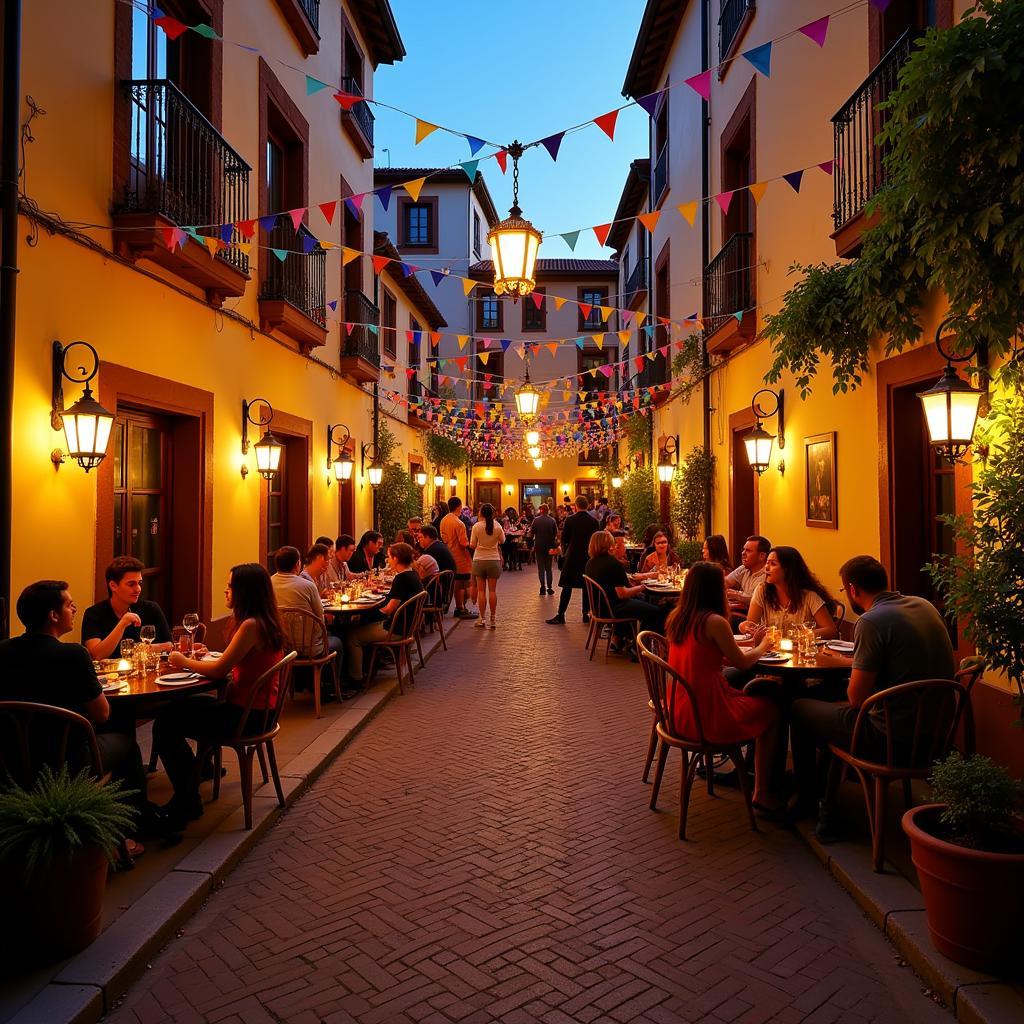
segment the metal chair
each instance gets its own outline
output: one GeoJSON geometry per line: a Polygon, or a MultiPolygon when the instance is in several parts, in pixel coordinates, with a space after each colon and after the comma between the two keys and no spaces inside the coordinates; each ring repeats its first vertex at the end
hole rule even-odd
{"type": "Polygon", "coordinates": [[[605,626],[609,627],[606,643],[605,662],[607,661],[615,625],[624,625],[630,627],[634,643],[636,642],[638,620],[634,618],[615,616],[609,598],[605,590],[593,579],[584,574],[583,579],[587,594],[590,608],[590,622],[585,647],[589,654],[588,660],[592,660],[601,636],[602,631],[605,626]]]}
{"type": "Polygon", "coordinates": [[[650,807],[655,810],[669,750],[672,746],[680,750],[682,758],[679,839],[685,839],[690,796],[698,765],[702,762],[709,773],[713,771],[713,757],[723,753],[733,762],[753,832],[759,831],[753,809],[751,789],[742,753],[742,744],[756,737],[731,744],[714,743],[705,736],[695,695],[689,683],[680,676],[660,657],[653,652],[665,638],[650,631],[642,631],[637,639],[641,662],[657,721],[655,727],[660,746],[650,807]],[[676,709],[681,701],[689,702],[695,728],[695,736],[684,736],[677,733],[674,725],[676,709]]]}
{"type": "MultiPolygon", "coordinates": [[[[426,581],[427,602],[423,607],[423,623],[433,628],[435,624],[438,628],[442,647],[447,650],[444,626],[445,614],[453,599],[454,583],[455,574],[453,570],[443,570],[426,581]]],[[[418,631],[417,634],[417,645],[420,661],[420,668],[425,666],[418,631]]]]}
{"type": "Polygon", "coordinates": [[[367,645],[371,651],[369,666],[367,674],[367,686],[373,681],[379,652],[385,648],[393,654],[399,684],[400,694],[404,695],[403,674],[403,658],[408,670],[410,685],[415,683],[412,660],[410,651],[417,641],[419,627],[422,620],[423,610],[428,595],[425,590],[399,606],[393,614],[386,638],[367,645]]]}
{"type": "Polygon", "coordinates": [[[289,687],[291,670],[298,657],[297,652],[293,650],[282,657],[278,662],[259,677],[253,685],[246,707],[237,727],[232,734],[198,736],[196,766],[198,772],[212,752],[214,760],[213,799],[219,799],[221,773],[222,749],[229,746],[235,752],[239,766],[246,830],[252,829],[253,757],[259,752],[263,783],[268,781],[262,754],[265,750],[280,807],[284,808],[285,802],[274,747],[274,740],[280,730],[279,721],[289,687]],[[277,692],[269,700],[275,677],[277,682],[277,692]],[[267,707],[257,708],[256,703],[265,703],[267,707]]]}
{"type": "Polygon", "coordinates": [[[932,679],[901,684],[871,695],[859,708],[848,750],[830,743],[829,750],[836,759],[829,773],[829,799],[834,800],[845,766],[857,773],[863,790],[872,838],[872,865],[875,872],[883,872],[888,789],[891,782],[902,781],[907,807],[912,805],[911,781],[928,777],[935,762],[949,754],[958,728],[963,721],[968,752],[974,749],[973,717],[968,689],[958,681],[932,679]],[[874,759],[866,748],[866,736],[873,720],[884,723],[885,760],[874,759]],[[901,730],[908,741],[898,746],[894,737],[893,721],[895,712],[909,724],[901,730]]]}
{"type": "MultiPolygon", "coordinates": [[[[342,698],[337,669],[337,652],[330,650],[328,633],[324,621],[308,610],[293,608],[281,608],[281,615],[289,649],[297,653],[293,668],[310,668],[315,716],[318,720],[321,716],[321,676],[324,665],[330,665],[336,698],[340,704],[342,698]],[[314,654],[317,650],[323,651],[320,655],[314,654]]],[[[294,677],[290,682],[294,690],[294,677]]]]}

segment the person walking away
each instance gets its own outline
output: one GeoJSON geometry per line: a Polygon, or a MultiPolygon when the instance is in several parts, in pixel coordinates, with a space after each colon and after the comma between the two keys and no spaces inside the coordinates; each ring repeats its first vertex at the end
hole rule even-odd
{"type": "Polygon", "coordinates": [[[501,525],[495,522],[493,505],[485,502],[480,509],[480,518],[471,531],[470,546],[473,550],[472,573],[478,587],[478,606],[480,610],[480,617],[475,625],[482,628],[487,625],[492,629],[496,629],[497,584],[502,572],[502,561],[501,546],[505,540],[505,534],[501,525]],[[489,624],[484,621],[485,607],[489,614],[489,624]]]}
{"type": "Polygon", "coordinates": [[[587,511],[589,503],[587,497],[580,495],[575,502],[576,512],[567,517],[562,528],[561,546],[564,559],[558,583],[562,591],[556,615],[545,621],[549,624],[565,624],[565,615],[574,589],[583,589],[583,622],[588,623],[590,619],[589,600],[583,584],[584,568],[588,559],[588,550],[590,538],[599,528],[597,521],[587,511]]]}
{"type": "Polygon", "coordinates": [[[550,515],[547,504],[541,504],[537,515],[530,526],[529,533],[533,545],[540,587],[539,596],[550,595],[554,593],[552,586],[553,579],[552,568],[554,555],[558,547],[558,528],[554,518],[550,515]]]}
{"type": "Polygon", "coordinates": [[[458,618],[477,618],[477,614],[466,608],[466,599],[472,571],[472,558],[469,549],[469,530],[460,515],[463,502],[456,496],[452,496],[448,502],[448,512],[441,521],[439,532],[441,539],[450,551],[455,561],[456,568],[454,594],[456,606],[454,616],[458,618]]]}

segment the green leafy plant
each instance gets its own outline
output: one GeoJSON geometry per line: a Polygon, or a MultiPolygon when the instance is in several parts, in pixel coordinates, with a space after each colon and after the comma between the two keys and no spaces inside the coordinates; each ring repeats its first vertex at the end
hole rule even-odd
{"type": "Polygon", "coordinates": [[[652,436],[652,431],[649,417],[641,415],[623,416],[620,420],[622,437],[626,442],[629,455],[641,454],[648,458],[651,452],[652,436]]]}
{"type": "Polygon", "coordinates": [[[436,433],[427,433],[425,443],[425,453],[428,461],[436,467],[442,467],[447,470],[456,471],[462,468],[466,465],[468,454],[465,448],[456,441],[436,433]]]}
{"type": "Polygon", "coordinates": [[[409,517],[421,515],[423,511],[423,495],[420,487],[416,484],[411,475],[404,467],[393,459],[400,447],[397,438],[383,422],[378,428],[377,455],[383,464],[382,479],[376,490],[375,498],[379,528],[388,544],[392,541],[399,530],[406,529],[409,517]]]}
{"type": "Polygon", "coordinates": [[[940,558],[925,567],[945,600],[947,609],[963,624],[964,631],[991,668],[1004,672],[1018,687],[1018,705],[1024,695],[1024,488],[1024,396],[1017,394],[995,401],[985,427],[976,434],[976,448],[988,451],[988,459],[980,462],[972,488],[972,514],[942,517],[952,527],[962,553],[940,558]]]}
{"type": "Polygon", "coordinates": [[[676,547],[676,552],[679,557],[683,567],[688,568],[701,559],[703,555],[703,542],[696,540],[688,540],[684,539],[679,541],[676,547]]]}
{"type": "Polygon", "coordinates": [[[15,784],[0,792],[0,862],[29,876],[45,868],[61,855],[72,854],[83,848],[100,847],[112,862],[115,850],[132,826],[135,814],[127,799],[134,792],[122,790],[120,781],[100,785],[86,769],[72,776],[64,764],[56,774],[45,765],[32,788],[27,790],[15,784]]]}
{"type": "Polygon", "coordinates": [[[1015,809],[1024,792],[1024,784],[1013,779],[1004,767],[981,755],[965,758],[957,751],[935,764],[930,781],[935,801],[945,805],[939,820],[949,829],[950,839],[960,845],[972,848],[982,848],[1012,831],[1015,809]]]}
{"type": "MultiPolygon", "coordinates": [[[[674,477],[672,510],[674,523],[678,526],[684,543],[697,543],[703,532],[705,510],[713,485],[716,458],[701,446],[695,445],[683,460],[674,477]]],[[[693,560],[699,559],[701,553],[699,549],[697,554],[693,560]]],[[[681,549],[678,554],[683,557],[681,549]]]]}
{"type": "Polygon", "coordinates": [[[637,538],[641,537],[648,526],[657,524],[659,520],[654,494],[654,475],[651,466],[633,468],[624,478],[623,485],[619,492],[621,505],[633,536],[637,538]]]}

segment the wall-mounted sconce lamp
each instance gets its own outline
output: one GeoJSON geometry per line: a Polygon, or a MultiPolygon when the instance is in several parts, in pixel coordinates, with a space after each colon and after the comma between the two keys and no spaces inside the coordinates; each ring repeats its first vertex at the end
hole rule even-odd
{"type": "Polygon", "coordinates": [[[505,490],[506,495],[511,496],[513,493],[513,489],[512,485],[506,485],[505,490]]]}
{"type": "MultiPolygon", "coordinates": [[[[264,399],[256,399],[249,401],[242,399],[242,431],[241,450],[243,455],[248,454],[250,443],[248,436],[248,425],[268,427],[263,437],[251,447],[255,450],[258,471],[265,479],[270,480],[278,470],[284,446],[270,431],[269,426],[274,416],[272,406],[264,399]],[[266,418],[253,419],[251,415],[252,409],[259,402],[265,407],[266,418]]],[[[243,463],[240,471],[243,479],[248,475],[248,466],[243,463]]]]}
{"type": "Polygon", "coordinates": [[[437,488],[443,488],[445,481],[445,476],[439,472],[434,475],[433,480],[434,486],[437,488]]]}
{"type": "Polygon", "coordinates": [[[663,436],[660,446],[659,461],[657,468],[658,479],[662,483],[670,483],[675,475],[677,458],[679,451],[679,435],[663,436]]]}
{"type": "Polygon", "coordinates": [[[616,473],[611,479],[611,484],[613,489],[617,490],[621,488],[623,483],[623,478],[616,473]]]}
{"type": "Polygon", "coordinates": [[[383,474],[383,467],[378,458],[376,447],[372,442],[361,445],[361,474],[368,478],[370,485],[375,488],[381,483],[383,474]],[[371,462],[367,468],[366,461],[369,456],[371,462]]]}
{"type": "Polygon", "coordinates": [[[327,485],[330,486],[332,477],[339,482],[351,480],[354,467],[354,461],[347,448],[352,436],[348,427],[343,424],[327,425],[327,455],[326,459],[328,472],[327,485]],[[332,460],[331,456],[332,448],[335,444],[338,448],[338,455],[332,460]],[[339,430],[344,430],[344,436],[340,439],[335,438],[335,432],[339,430]]]}
{"type": "MultiPolygon", "coordinates": [[[[784,425],[784,391],[775,392],[771,389],[759,389],[752,398],[751,408],[755,416],[755,425],[743,438],[750,466],[759,477],[769,468],[773,442],[776,437],[763,429],[761,419],[777,414],[777,433],[780,452],[785,444],[784,425]],[[774,399],[774,407],[760,405],[758,399],[762,394],[774,399]]],[[[784,475],[785,469],[784,460],[779,460],[779,473],[784,475]]]]}
{"type": "MultiPolygon", "coordinates": [[[[75,459],[87,473],[105,459],[114,416],[94,398],[89,383],[97,374],[99,363],[98,354],[92,345],[81,341],[73,342],[66,347],[55,340],[52,350],[52,399],[51,426],[56,431],[64,430],[68,457],[75,459]],[[87,373],[84,366],[78,366],[75,374],[69,373],[65,365],[67,354],[77,346],[87,349],[93,358],[93,369],[87,373]],[[82,396],[68,409],[64,408],[63,379],[85,385],[82,396]]],[[[65,453],[58,448],[52,451],[51,458],[56,469],[65,459],[65,453]]]]}
{"type": "Polygon", "coordinates": [[[427,474],[424,469],[421,467],[414,472],[413,477],[416,485],[422,488],[426,485],[428,479],[427,474]]]}
{"type": "Polygon", "coordinates": [[[458,478],[454,475],[450,477],[448,482],[451,490],[454,491],[458,485],[458,478]]]}

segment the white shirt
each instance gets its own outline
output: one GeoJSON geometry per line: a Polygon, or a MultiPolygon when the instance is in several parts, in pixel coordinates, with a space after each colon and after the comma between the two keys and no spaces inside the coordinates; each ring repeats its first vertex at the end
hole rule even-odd
{"type": "Polygon", "coordinates": [[[501,525],[495,521],[493,525],[493,533],[488,535],[485,521],[481,520],[473,526],[470,537],[470,546],[475,548],[474,553],[474,559],[481,561],[501,561],[502,557],[499,547],[505,540],[505,534],[501,525]]]}

